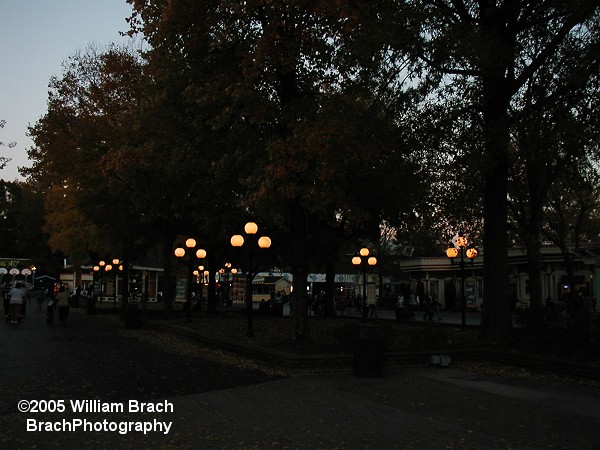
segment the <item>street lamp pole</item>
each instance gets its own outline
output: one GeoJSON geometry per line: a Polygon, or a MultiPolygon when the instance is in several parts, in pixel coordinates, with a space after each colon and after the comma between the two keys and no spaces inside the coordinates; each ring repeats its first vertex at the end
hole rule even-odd
{"type": "Polygon", "coordinates": [[[223,267],[219,271],[219,281],[224,284],[222,286],[223,301],[227,309],[229,309],[230,303],[229,299],[229,295],[231,280],[231,275],[237,272],[236,268],[232,268],[232,264],[230,262],[226,262],[223,267]]]}
{"type": "MultiPolygon", "coordinates": [[[[113,287],[113,306],[116,306],[116,275],[115,277],[115,281],[113,287]]],[[[112,264],[107,263],[104,267],[104,271],[109,275],[113,268],[112,264]]]]}
{"type": "Polygon", "coordinates": [[[359,252],[359,255],[354,256],[352,259],[352,264],[362,269],[363,281],[362,309],[363,322],[367,322],[367,268],[375,266],[377,263],[377,259],[374,255],[369,257],[370,251],[368,248],[362,247],[359,252]]]}
{"type": "MultiPolygon", "coordinates": [[[[115,268],[114,279],[114,291],[113,306],[116,306],[118,289],[118,270],[122,270],[122,265],[120,265],[120,261],[117,257],[112,260],[112,265],[107,266],[108,269],[108,267],[115,268]]],[[[124,304],[124,302],[121,303],[124,304]]]]}
{"type": "MultiPolygon", "coordinates": [[[[104,274],[110,274],[114,267],[115,271],[114,276],[114,293],[113,306],[117,305],[116,304],[117,290],[117,277],[118,271],[123,271],[123,266],[118,258],[114,258],[111,264],[103,260],[99,261],[97,265],[93,266],[92,271],[100,274],[100,284],[98,300],[102,302],[102,298],[105,291],[103,286],[104,282],[104,274]]],[[[96,300],[95,299],[91,305],[88,305],[88,309],[89,313],[94,313],[96,300]]],[[[94,294],[95,297],[95,291],[94,294]]]]}
{"type": "MultiPolygon", "coordinates": [[[[256,268],[253,259],[255,249],[253,244],[262,249],[268,249],[271,245],[271,239],[267,236],[263,236],[256,240],[256,235],[258,231],[258,227],[256,223],[252,222],[247,222],[244,228],[245,233],[253,242],[246,247],[246,261],[247,267],[244,268],[246,275],[246,285],[245,298],[247,318],[247,330],[246,335],[249,337],[254,337],[253,316],[253,280],[256,274],[256,268]]],[[[231,245],[235,248],[241,249],[245,243],[243,235],[233,235],[230,240],[231,245]]]]}
{"type": "MultiPolygon", "coordinates": [[[[187,261],[186,279],[187,283],[186,296],[186,313],[187,321],[191,323],[191,312],[192,308],[191,304],[192,296],[191,298],[193,281],[193,257],[192,252],[197,244],[196,240],[192,238],[188,238],[185,242],[185,246],[188,250],[189,254],[187,261]]],[[[183,247],[179,247],[175,249],[174,253],[177,258],[183,258],[187,252],[183,247]]],[[[195,254],[198,259],[202,259],[206,257],[207,253],[204,249],[198,249],[195,254]]]]}
{"type": "Polygon", "coordinates": [[[98,297],[100,302],[102,301],[103,289],[103,282],[104,274],[106,263],[104,260],[100,260],[97,266],[94,266],[93,270],[99,273],[100,275],[100,282],[99,297],[98,297]]]}
{"type": "MultiPolygon", "coordinates": [[[[100,261],[98,264],[93,266],[93,273],[99,273],[100,277],[99,290],[96,290],[94,287],[91,298],[88,298],[87,303],[87,309],[86,307],[87,314],[95,314],[96,304],[97,300],[96,297],[98,294],[98,300],[101,300],[102,291],[103,275],[103,268],[105,264],[105,261],[100,261]]],[[[95,276],[94,278],[94,284],[95,286],[95,276]]]]}
{"type": "Polygon", "coordinates": [[[447,248],[446,253],[452,264],[457,256],[460,256],[459,264],[461,283],[461,330],[466,330],[466,306],[465,283],[465,255],[470,261],[472,266],[474,262],[474,258],[478,255],[478,250],[470,244],[462,231],[453,238],[451,245],[447,248]]]}

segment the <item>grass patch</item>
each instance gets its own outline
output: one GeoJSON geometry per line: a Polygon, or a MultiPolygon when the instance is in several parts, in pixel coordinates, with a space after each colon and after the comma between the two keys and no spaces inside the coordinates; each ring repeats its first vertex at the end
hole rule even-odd
{"type": "MultiPolygon", "coordinates": [[[[194,316],[191,322],[187,322],[185,317],[170,319],[175,324],[192,328],[203,336],[242,344],[257,345],[271,349],[300,354],[331,354],[352,352],[352,343],[360,319],[344,318],[309,318],[310,339],[300,341],[294,338],[294,319],[289,317],[279,317],[255,315],[253,319],[255,335],[252,339],[246,336],[247,320],[244,315],[219,313],[194,316]]],[[[385,330],[385,347],[387,351],[411,351],[436,350],[477,345],[477,330],[468,330],[462,331],[453,327],[421,323],[417,324],[374,320],[385,330]]]]}

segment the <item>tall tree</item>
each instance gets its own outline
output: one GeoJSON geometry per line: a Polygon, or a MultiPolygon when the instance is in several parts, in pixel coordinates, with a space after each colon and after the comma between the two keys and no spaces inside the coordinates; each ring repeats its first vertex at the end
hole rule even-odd
{"type": "Polygon", "coordinates": [[[595,33],[596,29],[590,21],[597,19],[598,5],[592,0],[519,2],[511,0],[501,1],[423,1],[405,2],[398,4],[398,27],[413,30],[421,37],[421,45],[414,47],[414,54],[433,76],[437,76],[446,85],[456,83],[457,87],[467,89],[473,94],[464,96],[473,102],[472,107],[481,114],[482,163],[485,264],[485,305],[480,336],[485,339],[507,341],[511,335],[511,325],[507,286],[508,271],[507,260],[507,206],[511,103],[515,95],[548,60],[567,36],[585,32],[595,33]]]}
{"type": "Polygon", "coordinates": [[[247,174],[247,169],[253,162],[251,149],[256,137],[245,130],[242,121],[228,120],[231,105],[226,102],[230,72],[239,70],[230,59],[230,53],[215,51],[215,20],[219,17],[215,9],[218,2],[152,1],[148,2],[131,2],[134,6],[134,14],[131,19],[132,33],[142,32],[151,49],[144,54],[149,81],[140,110],[140,138],[132,152],[128,172],[138,194],[139,208],[159,226],[156,230],[162,244],[165,261],[171,259],[173,242],[176,236],[192,236],[209,252],[205,264],[211,274],[208,295],[208,310],[216,310],[216,298],[214,272],[220,268],[229,243],[229,237],[238,230],[233,227],[247,213],[240,203],[239,183],[247,174]],[[150,191],[146,188],[150,179],[156,188],[150,191]]]}
{"type": "MultiPolygon", "coordinates": [[[[150,57],[178,59],[186,69],[188,98],[199,104],[195,125],[208,122],[220,140],[221,161],[235,161],[236,174],[233,188],[243,206],[275,223],[287,232],[286,260],[294,275],[294,295],[297,338],[307,337],[306,280],[311,257],[311,219],[316,215],[324,222],[335,222],[341,215],[365,218],[367,202],[351,202],[357,195],[366,196],[362,187],[376,179],[382,140],[374,132],[374,123],[386,123],[369,106],[366,89],[352,96],[342,96],[341,92],[354,76],[356,63],[345,55],[344,40],[358,27],[353,8],[345,2],[307,1],[256,1],[239,3],[226,1],[151,1],[131,1],[136,12],[131,21],[135,29],[141,29],[152,46],[150,57]],[[350,182],[351,169],[361,175],[350,182]]],[[[222,165],[216,160],[215,169],[222,165]]]]}
{"type": "Polygon", "coordinates": [[[127,49],[111,47],[104,51],[91,47],[86,51],[75,54],[65,62],[62,76],[51,79],[47,113],[29,131],[35,145],[28,152],[33,167],[21,169],[29,181],[39,187],[46,200],[46,229],[50,234],[52,248],[61,250],[77,262],[83,262],[89,252],[127,259],[136,224],[128,188],[119,171],[122,160],[119,151],[131,143],[131,128],[141,85],[142,67],[136,55],[127,49]]]}
{"type": "Polygon", "coordinates": [[[529,273],[531,324],[540,324],[543,305],[540,250],[544,220],[544,210],[550,200],[548,196],[559,186],[565,186],[560,180],[566,173],[577,173],[577,169],[568,168],[582,167],[587,173],[590,159],[598,156],[598,118],[595,112],[599,106],[600,94],[598,87],[600,82],[599,60],[592,35],[585,34],[567,37],[556,51],[519,92],[513,103],[511,137],[510,187],[509,191],[511,216],[515,221],[517,234],[527,250],[529,273]]]}
{"type": "MultiPolygon", "coordinates": [[[[559,179],[553,184],[548,194],[548,202],[544,210],[545,221],[543,229],[543,236],[560,248],[563,258],[570,286],[575,286],[575,261],[573,257],[582,246],[582,244],[597,243],[600,235],[600,174],[595,164],[584,165],[580,163],[576,165],[571,164],[562,168],[559,179]]],[[[572,299],[577,294],[571,287],[570,294],[572,299]]]]}
{"type": "Polygon", "coordinates": [[[44,216],[43,196],[37,191],[33,185],[21,182],[8,182],[0,180],[0,245],[4,257],[30,258],[39,269],[47,273],[56,274],[58,266],[57,262],[61,254],[53,256],[48,244],[49,236],[43,232],[44,216]]]}

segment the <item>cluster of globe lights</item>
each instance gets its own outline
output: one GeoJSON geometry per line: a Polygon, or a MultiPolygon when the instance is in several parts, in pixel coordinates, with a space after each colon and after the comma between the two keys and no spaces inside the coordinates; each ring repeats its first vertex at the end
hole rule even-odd
{"type": "Polygon", "coordinates": [[[118,270],[122,271],[123,267],[120,260],[117,258],[112,259],[112,264],[104,262],[103,260],[99,261],[98,265],[93,266],[93,271],[98,272],[102,270],[106,271],[107,272],[111,271],[114,267],[118,267],[118,270]]]}

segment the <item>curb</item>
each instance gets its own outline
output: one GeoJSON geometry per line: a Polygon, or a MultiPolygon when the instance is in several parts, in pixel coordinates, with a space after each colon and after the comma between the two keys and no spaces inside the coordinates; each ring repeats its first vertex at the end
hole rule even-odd
{"type": "MultiPolygon", "coordinates": [[[[517,351],[485,348],[472,348],[468,349],[450,349],[409,352],[384,352],[384,367],[395,368],[421,366],[427,366],[431,364],[431,356],[436,354],[449,356],[454,363],[465,361],[486,361],[516,366],[528,369],[571,376],[596,379],[600,378],[600,365],[596,364],[549,357],[544,357],[517,351]]],[[[258,346],[237,343],[207,337],[185,327],[161,323],[145,319],[142,324],[151,328],[180,335],[201,343],[212,348],[225,351],[252,359],[256,361],[293,374],[347,374],[352,372],[352,368],[354,355],[349,353],[338,354],[308,355],[293,354],[258,346]]]]}
{"type": "Polygon", "coordinates": [[[188,338],[210,347],[253,359],[264,364],[296,374],[350,373],[352,365],[353,355],[349,354],[303,355],[293,354],[263,347],[236,343],[224,340],[219,340],[207,337],[185,327],[161,323],[145,319],[142,324],[161,331],[171,332],[188,338]]]}

